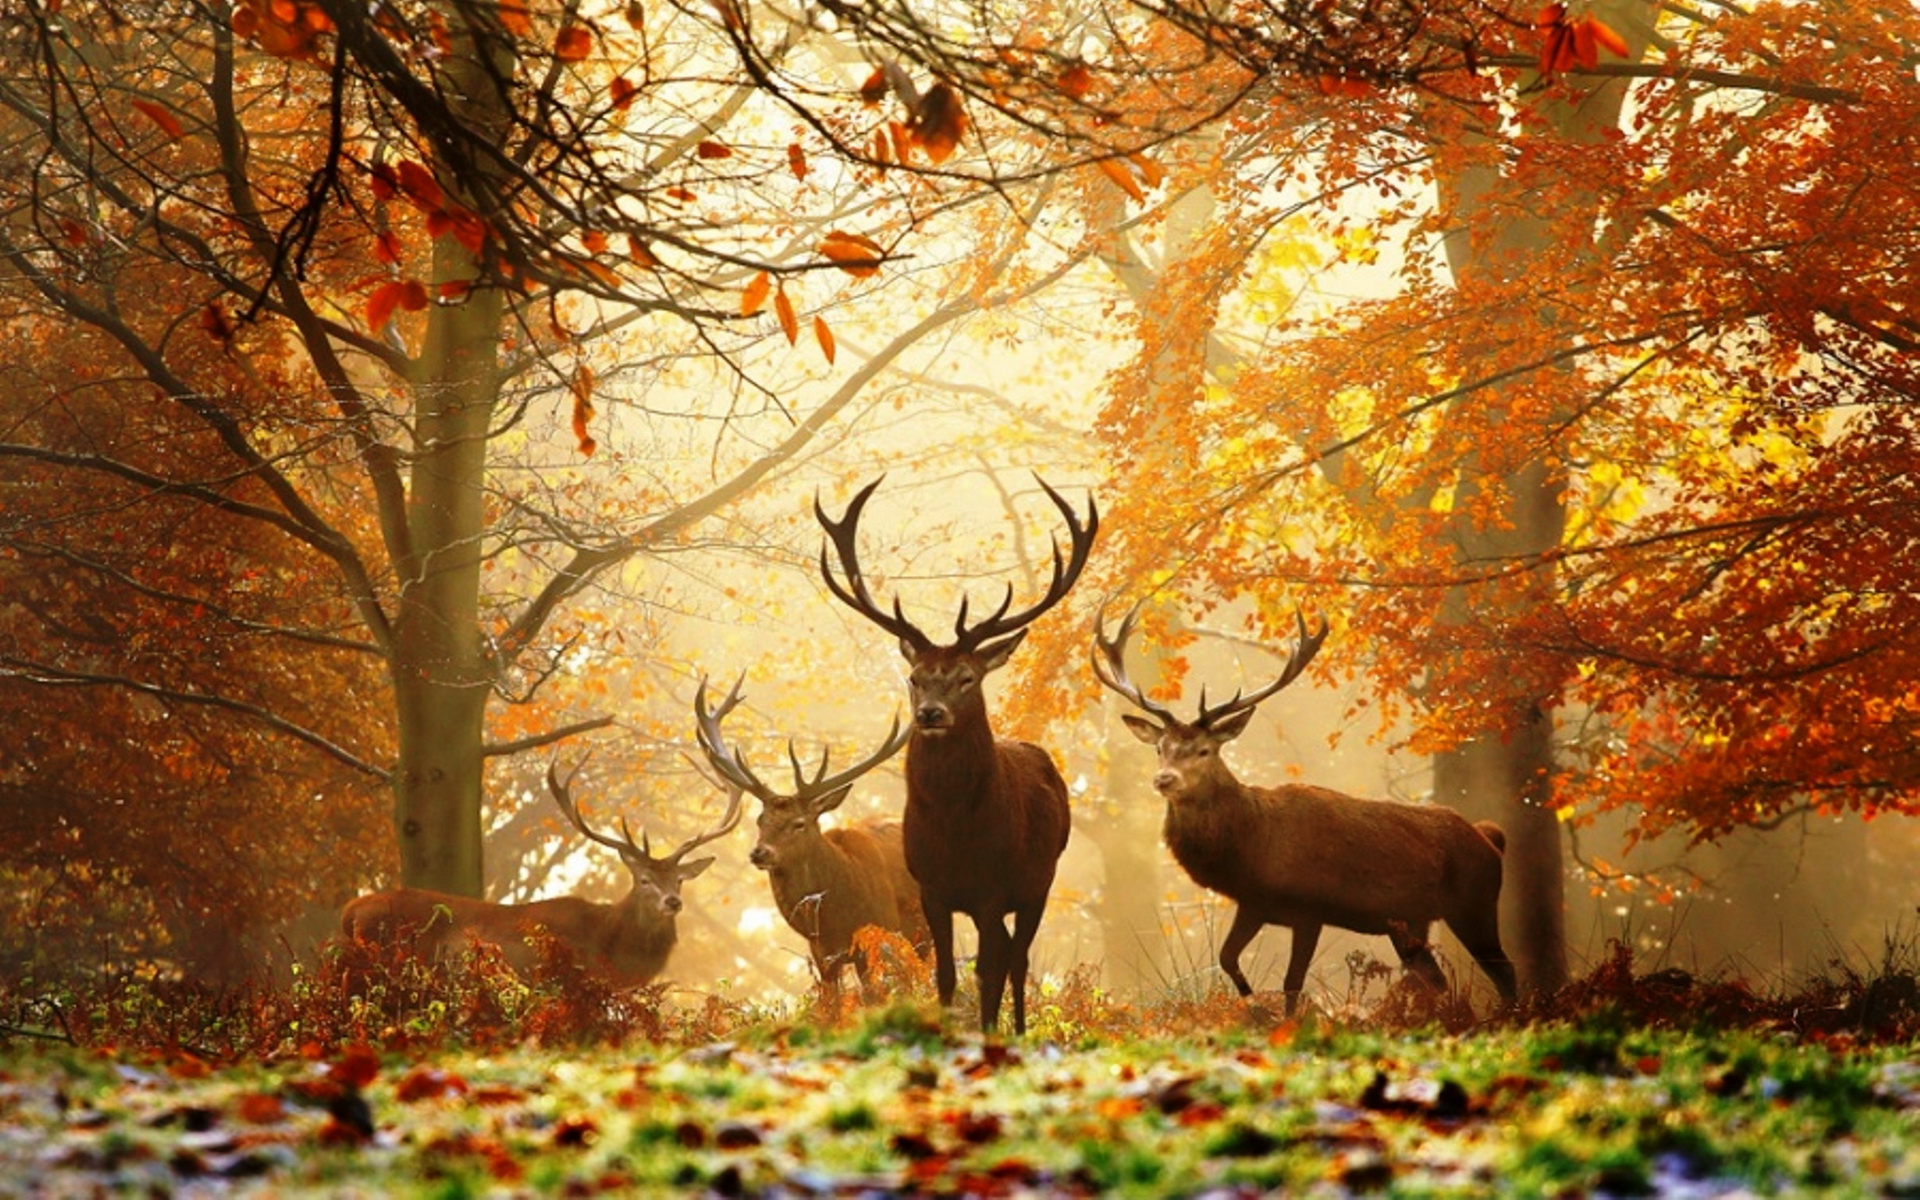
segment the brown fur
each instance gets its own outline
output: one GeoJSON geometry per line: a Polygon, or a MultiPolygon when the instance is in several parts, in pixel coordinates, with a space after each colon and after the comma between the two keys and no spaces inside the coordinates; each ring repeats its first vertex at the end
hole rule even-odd
{"type": "Polygon", "coordinates": [[[678,888],[674,889],[670,910],[663,896],[642,897],[638,885],[624,900],[610,905],[569,896],[516,905],[497,904],[421,889],[392,889],[358,897],[342,909],[342,932],[354,942],[388,948],[403,945],[426,958],[452,957],[480,942],[496,945],[513,971],[527,977],[539,960],[538,944],[527,939],[537,929],[571,951],[579,964],[624,988],[650,982],[662,973],[677,939],[678,888]]]}
{"type": "Polygon", "coordinates": [[[776,905],[789,926],[806,938],[829,1008],[837,1009],[842,975],[850,962],[869,1002],[877,997],[866,959],[853,951],[854,935],[870,925],[895,933],[919,948],[931,944],[919,893],[905,861],[901,824],[893,821],[871,821],[821,832],[816,819],[769,804],[763,807],[760,845],[755,848],[754,863],[765,866],[776,905]]]}
{"type": "Polygon", "coordinates": [[[1506,1002],[1515,999],[1514,968],[1501,949],[1497,924],[1504,835],[1489,821],[1476,826],[1448,808],[1355,798],[1312,786],[1249,787],[1234,776],[1217,751],[1239,728],[1209,732],[1184,723],[1165,730],[1128,717],[1137,735],[1159,747],[1160,769],[1155,781],[1168,804],[1163,833],[1170,852],[1196,883],[1237,902],[1235,919],[1220,949],[1220,965],[1243,996],[1253,991],[1237,960],[1246,946],[1265,924],[1286,925],[1294,935],[1285,981],[1288,1012],[1295,1007],[1323,925],[1388,936],[1408,970],[1437,990],[1446,983],[1426,939],[1433,921],[1444,921],[1482,966],[1506,1002]]]}

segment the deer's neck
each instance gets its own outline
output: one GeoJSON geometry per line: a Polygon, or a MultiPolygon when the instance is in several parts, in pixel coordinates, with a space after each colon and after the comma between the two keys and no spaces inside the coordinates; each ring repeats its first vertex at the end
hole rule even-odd
{"type": "Polygon", "coordinates": [[[944,734],[932,737],[916,729],[908,743],[904,770],[909,798],[925,797],[945,806],[971,806],[979,804],[991,791],[998,771],[997,743],[984,710],[968,713],[944,734]]]}
{"type": "Polygon", "coordinates": [[[677,940],[677,921],[663,915],[649,903],[644,905],[636,887],[617,907],[617,912],[605,923],[600,945],[593,947],[595,955],[611,965],[620,975],[643,982],[659,974],[677,940]]]}

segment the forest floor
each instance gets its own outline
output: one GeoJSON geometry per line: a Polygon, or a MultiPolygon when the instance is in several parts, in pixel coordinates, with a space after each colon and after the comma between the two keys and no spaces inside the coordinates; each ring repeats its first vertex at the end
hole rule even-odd
{"type": "Polygon", "coordinates": [[[1,994],[0,1195],[720,1195],[724,1196],[1055,1195],[1405,1195],[1920,1196],[1920,1048],[1910,974],[1787,1003],[1765,1002],[1739,986],[1636,976],[1619,960],[1552,1012],[1476,1022],[1461,1004],[1436,1015],[1279,1020],[1221,995],[1147,1013],[1078,980],[1039,994],[1029,1036],[985,1039],[917,999],[824,1022],[716,1003],[677,1006],[649,993],[640,1012],[588,996],[592,1026],[528,1025],[552,996],[503,1012],[490,996],[484,1037],[450,1019],[445,997],[399,1012],[362,1039],[337,1021],[371,1016],[363,997],[311,993],[293,1016],[284,997],[182,1032],[183,1010],[151,989],[126,989],[112,1012],[74,996],[1,994]]]}

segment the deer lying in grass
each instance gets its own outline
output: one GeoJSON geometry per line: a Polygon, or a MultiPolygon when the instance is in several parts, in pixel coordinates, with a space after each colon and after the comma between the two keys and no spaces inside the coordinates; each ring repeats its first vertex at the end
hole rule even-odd
{"type": "Polygon", "coordinates": [[[827,1012],[838,1014],[844,968],[851,962],[868,1003],[877,998],[868,958],[855,949],[855,934],[869,926],[888,931],[923,949],[931,941],[917,886],[906,866],[901,823],[874,819],[823,831],[819,820],[845,802],[854,781],[898,751],[908,738],[896,721],[886,741],[866,758],[829,777],[827,753],[809,777],[788,742],[794,789],[784,794],[761,782],[739,750],[726,744],[720,723],[742,700],[738,682],[716,709],[708,709],[704,678],[694,699],[699,742],[710,763],[728,784],[761,800],[757,843],[750,856],[754,865],[766,871],[777,906],[786,922],[807,940],[827,1012]]]}
{"type": "Polygon", "coordinates": [[[1499,943],[1498,904],[1503,872],[1504,834],[1492,822],[1473,823],[1443,807],[1361,799],[1313,786],[1250,787],[1235,778],[1219,749],[1245,730],[1257,705],[1296,678],[1321,646],[1327,627],[1312,635],[1300,618],[1300,638],[1279,678],[1254,692],[1211,707],[1202,692],[1197,720],[1184,723],[1128,681],[1123,662],[1125,643],[1133,631],[1137,610],[1128,614],[1113,640],[1106,636],[1104,614],[1096,622],[1094,669],[1102,683],[1148,714],[1122,717],[1133,734],[1159,751],[1154,785],[1167,801],[1163,837],[1174,858],[1195,882],[1236,902],[1235,918],[1219,950],[1219,964],[1244,998],[1254,990],[1239,965],[1240,953],[1266,924],[1283,925],[1293,932],[1284,981],[1286,1012],[1295,1011],[1323,925],[1387,937],[1410,974],[1440,993],[1446,980],[1427,942],[1432,922],[1444,921],[1479,963],[1508,1004],[1516,998],[1515,970],[1499,943]]]}
{"type": "Polygon", "coordinates": [[[905,618],[897,600],[891,613],[874,601],[863,578],[855,545],[858,518],[880,481],[876,479],[854,495],[840,521],[830,520],[816,500],[816,515],[826,532],[845,582],[835,577],[824,545],[819,563],[828,588],[841,602],[892,635],[910,665],[912,731],[907,745],[904,832],[906,860],[920,890],[934,945],[936,986],[942,1006],[951,1006],[956,985],[952,916],[967,913],[977,927],[982,1029],[994,1032],[1005,987],[1011,981],[1016,1032],[1025,1033],[1025,990],[1030,951],[1071,826],[1067,787],[1049,754],[1039,746],[994,736],[981,687],[987,675],[1005,665],[1034,620],[1063,599],[1084,567],[1098,526],[1097,508],[1083,526],[1070,505],[1042,480],[1041,486],[1066,519],[1072,548],[1064,561],[1056,538],[1051,584],[1035,605],[1011,614],[1012,586],[996,612],[969,626],[965,598],[960,604],[953,645],[940,646],[905,618]]]}
{"type": "Polygon", "coordinates": [[[357,897],[342,909],[342,931],[354,943],[383,948],[405,946],[424,957],[442,959],[455,956],[479,942],[497,946],[508,966],[525,978],[541,960],[543,936],[571,954],[576,963],[623,988],[649,983],[663,972],[677,940],[677,916],[682,909],[681,886],[711,866],[712,856],[688,861],[687,853],[730,832],[740,820],[743,796],[734,789],[720,821],[663,856],[653,857],[645,831],[636,845],[623,817],[619,838],[598,833],[585,823],[565,781],[550,767],[547,776],[548,787],[564,816],[587,839],[617,851],[631,876],[631,888],[622,900],[606,904],[572,896],[515,904],[499,904],[417,888],[392,889],[357,897]]]}

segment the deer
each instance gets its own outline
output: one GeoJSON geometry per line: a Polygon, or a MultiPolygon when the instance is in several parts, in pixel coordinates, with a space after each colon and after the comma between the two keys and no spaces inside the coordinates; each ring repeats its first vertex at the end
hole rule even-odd
{"type": "Polygon", "coordinates": [[[823,750],[818,768],[809,776],[789,739],[788,750],[793,789],[782,793],[762,782],[737,746],[728,745],[720,724],[743,700],[739,680],[717,707],[709,707],[704,677],[695,695],[696,735],[709,763],[725,782],[759,799],[758,840],[749,857],[754,866],[766,871],[777,907],[788,925],[806,939],[827,1012],[839,1013],[843,971],[851,962],[867,1003],[877,998],[868,957],[855,951],[855,934],[871,926],[897,934],[915,947],[927,947],[930,936],[918,888],[906,865],[902,824],[878,818],[822,831],[820,820],[843,805],[855,781],[899,751],[909,738],[896,717],[885,741],[865,758],[829,776],[829,752],[823,750]]]}
{"type": "Polygon", "coordinates": [[[1300,634],[1279,676],[1255,690],[1209,706],[1203,685],[1196,720],[1185,721],[1144,694],[1127,676],[1123,654],[1139,613],[1137,605],[1108,638],[1104,608],[1096,618],[1093,668],[1099,681],[1146,714],[1123,713],[1123,722],[1136,738],[1158,750],[1154,786],[1167,803],[1162,838],[1176,861],[1195,883],[1234,902],[1235,915],[1218,951],[1219,965],[1244,999],[1254,991],[1239,962],[1243,950],[1269,923],[1291,930],[1290,954],[1284,977],[1285,1013],[1294,1015],[1323,926],[1386,936],[1409,974],[1437,996],[1447,983],[1427,939],[1435,919],[1453,931],[1510,1006],[1516,998],[1516,970],[1501,948],[1497,916],[1506,838],[1494,822],[1474,823],[1442,806],[1358,798],[1313,785],[1248,786],[1236,776],[1219,751],[1247,728],[1257,705],[1295,680],[1318,651],[1329,627],[1309,633],[1304,615],[1295,614],[1300,634]]]}
{"type": "Polygon", "coordinates": [[[525,978],[542,958],[540,933],[571,953],[575,962],[622,988],[646,985],[662,974],[677,940],[677,916],[683,909],[682,885],[711,867],[714,857],[687,859],[690,852],[731,832],[741,819],[742,794],[735,788],[719,821],[662,856],[653,855],[644,829],[637,845],[623,816],[618,837],[595,831],[584,819],[569,789],[578,767],[563,781],[550,764],[546,778],[548,789],[564,816],[588,840],[616,851],[631,875],[631,887],[622,899],[606,904],[571,895],[519,904],[495,903],[408,886],[364,895],[349,902],[342,911],[342,932],[352,943],[380,947],[406,946],[424,957],[445,960],[481,942],[497,946],[508,966],[525,978]]]}
{"type": "Polygon", "coordinates": [[[942,1008],[951,1008],[958,981],[952,939],[956,912],[970,916],[977,932],[981,1030],[990,1035],[997,1031],[1003,994],[1011,982],[1015,1032],[1026,1034],[1025,994],[1031,949],[1071,827],[1067,786],[1049,753],[1038,745],[995,736],[982,689],[986,676],[1006,665],[1035,620],[1063,599],[1083,570],[1099,525],[1096,504],[1083,524],[1071,505],[1043,480],[1038,483],[1066,521],[1070,548],[1064,558],[1057,534],[1052,540],[1052,580],[1038,601],[1016,612],[1012,584],[996,611],[971,624],[963,593],[951,643],[942,646],[907,619],[897,596],[890,613],[875,601],[865,581],[856,547],[857,523],[884,475],[857,491],[839,520],[829,518],[816,495],[815,513],[826,534],[819,565],[828,589],[838,601],[894,637],[909,667],[910,731],[906,747],[903,835],[907,867],[918,884],[934,948],[936,990],[942,1008]],[[829,546],[844,580],[835,576],[829,546]]]}

